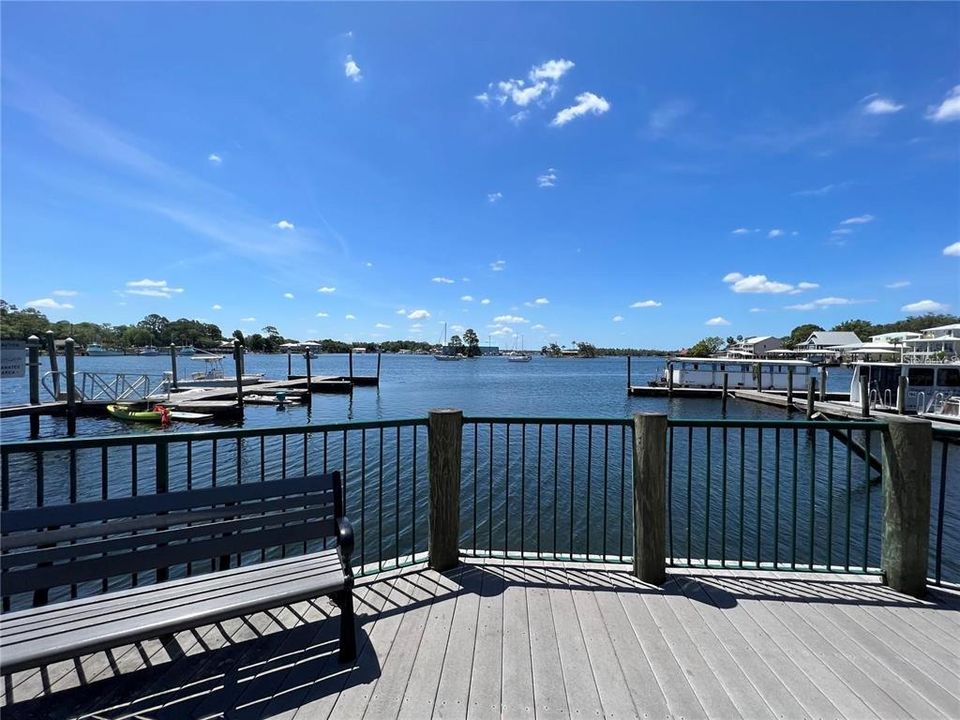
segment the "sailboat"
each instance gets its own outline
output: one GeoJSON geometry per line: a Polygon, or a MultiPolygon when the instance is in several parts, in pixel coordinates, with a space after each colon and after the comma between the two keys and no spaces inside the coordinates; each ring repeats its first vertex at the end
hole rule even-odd
{"type": "Polygon", "coordinates": [[[523,349],[523,337],[521,334],[520,339],[520,351],[515,350],[507,355],[508,362],[525,363],[531,361],[531,356],[525,353],[523,349]]]}
{"type": "Polygon", "coordinates": [[[441,352],[433,354],[433,357],[439,361],[459,361],[463,359],[463,356],[459,354],[444,354],[443,349],[447,347],[447,325],[445,321],[441,344],[441,352]]]}

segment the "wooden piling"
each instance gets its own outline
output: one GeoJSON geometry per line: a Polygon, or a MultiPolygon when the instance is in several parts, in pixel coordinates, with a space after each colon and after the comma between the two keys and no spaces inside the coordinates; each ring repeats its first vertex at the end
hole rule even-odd
{"type": "Polygon", "coordinates": [[[724,372],[723,377],[722,384],[721,407],[722,413],[725,417],[727,411],[728,393],[729,377],[728,373],[724,372]]]}
{"type": "Polygon", "coordinates": [[[243,348],[239,341],[235,339],[233,343],[234,349],[234,358],[236,381],[237,401],[240,412],[242,413],[244,405],[243,396],[242,360],[243,348]]]}
{"type": "Polygon", "coordinates": [[[377,386],[379,387],[380,378],[381,370],[381,363],[382,353],[378,348],[377,357],[376,375],[377,381],[377,386]]]}
{"type": "Polygon", "coordinates": [[[812,419],[815,412],[816,386],[817,385],[816,378],[812,377],[808,377],[807,383],[806,404],[806,419],[808,420],[812,419]]]}
{"type": "Polygon", "coordinates": [[[461,466],[463,412],[456,409],[437,409],[429,411],[428,430],[428,470],[430,491],[429,538],[428,562],[431,568],[441,572],[457,566],[459,562],[458,550],[460,509],[459,505],[461,466]]]}
{"type": "Polygon", "coordinates": [[[864,417],[870,417],[869,394],[869,379],[861,374],[860,381],[860,399],[861,415],[864,417]]]}
{"type": "Polygon", "coordinates": [[[898,378],[898,385],[896,405],[897,414],[901,415],[905,414],[906,408],[906,401],[908,384],[908,380],[906,376],[902,375],[898,378]]]}
{"type": "Polygon", "coordinates": [[[56,349],[54,333],[51,329],[45,332],[46,337],[49,365],[53,381],[55,400],[60,400],[61,388],[60,378],[58,368],[58,359],[56,349]]]}
{"type": "Polygon", "coordinates": [[[882,437],[883,466],[882,477],[884,505],[881,553],[883,560],[884,582],[895,591],[921,598],[926,592],[929,532],[930,527],[932,426],[928,420],[916,418],[892,418],[887,419],[888,426],[882,437]]]}
{"type": "Polygon", "coordinates": [[[352,384],[353,381],[354,374],[353,359],[353,346],[351,345],[349,349],[348,357],[349,365],[349,377],[352,384]]]}
{"type": "Polygon", "coordinates": [[[172,385],[173,389],[177,389],[177,380],[178,376],[176,347],[174,343],[171,343],[169,350],[171,363],[172,377],[172,385]]]}
{"type": "Polygon", "coordinates": [[[787,367],[787,396],[788,410],[793,410],[794,398],[793,386],[794,378],[794,368],[792,365],[787,367]]]}
{"type": "Polygon", "coordinates": [[[828,371],[826,367],[822,366],[820,367],[819,398],[820,402],[825,402],[827,398],[827,385],[828,371]]]}
{"type": "Polygon", "coordinates": [[[288,348],[287,352],[288,366],[288,380],[292,374],[292,355],[290,350],[288,348]]]}
{"type": "Polygon", "coordinates": [[[76,431],[76,415],[75,368],[75,341],[71,338],[65,339],[65,378],[67,410],[67,431],[70,436],[74,435],[76,431]]]}
{"type": "Polygon", "coordinates": [[[758,362],[753,365],[756,381],[756,388],[757,392],[763,392],[762,381],[762,367],[758,362]]]}
{"type": "Polygon", "coordinates": [[[628,392],[632,384],[631,358],[629,354],[626,359],[627,377],[626,384],[628,392]]]}
{"type": "Polygon", "coordinates": [[[306,369],[307,389],[309,394],[312,380],[312,376],[311,359],[310,351],[309,349],[304,352],[305,365],[306,369]]]}
{"type": "Polygon", "coordinates": [[[667,378],[668,396],[673,394],[674,385],[673,372],[673,367],[671,362],[668,362],[666,368],[667,366],[667,378]]]}
{"type": "Polygon", "coordinates": [[[634,575],[643,582],[659,585],[666,580],[665,566],[666,533],[665,529],[666,503],[667,414],[637,413],[634,417],[633,474],[634,516],[634,575]]]}
{"type": "MultiPolygon", "coordinates": [[[[39,350],[40,340],[36,335],[32,335],[27,339],[28,355],[29,397],[29,401],[31,405],[36,405],[40,404],[40,375],[39,350]]],[[[30,438],[35,439],[39,436],[40,416],[35,413],[31,413],[29,418],[30,432],[30,438]]]]}

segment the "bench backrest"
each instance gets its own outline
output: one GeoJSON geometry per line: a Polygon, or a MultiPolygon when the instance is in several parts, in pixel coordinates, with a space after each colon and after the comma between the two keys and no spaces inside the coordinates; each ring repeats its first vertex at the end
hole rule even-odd
{"type": "Polygon", "coordinates": [[[148,495],[10,511],[0,513],[0,594],[8,596],[182,565],[245,553],[330,538],[336,543],[336,519],[344,517],[343,495],[339,471],[329,474],[148,495]]]}

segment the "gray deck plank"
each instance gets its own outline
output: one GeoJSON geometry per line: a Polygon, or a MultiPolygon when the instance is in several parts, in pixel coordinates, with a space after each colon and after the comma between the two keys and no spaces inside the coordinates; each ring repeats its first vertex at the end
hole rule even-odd
{"type": "Polygon", "coordinates": [[[478,619],[484,572],[471,564],[465,564],[458,580],[462,588],[456,599],[456,604],[447,641],[447,647],[439,677],[439,681],[434,702],[434,715],[445,720],[461,720],[466,717],[471,675],[474,661],[478,619]]]}
{"type": "Polygon", "coordinates": [[[501,695],[503,623],[503,597],[504,581],[497,569],[503,562],[497,559],[490,559],[484,566],[483,588],[479,606],[475,647],[475,659],[472,667],[468,703],[467,718],[501,718],[501,695]]]}
{"type": "MultiPolygon", "coordinates": [[[[598,606],[596,592],[571,586],[571,594],[578,621],[600,700],[604,718],[626,718],[643,716],[643,709],[636,707],[630,689],[634,682],[633,678],[628,678],[622,667],[620,658],[636,657],[637,642],[620,633],[610,633],[598,606]],[[624,641],[629,643],[627,650],[622,649],[624,641]]],[[[575,586],[579,581],[571,578],[572,569],[565,563],[564,568],[568,582],[575,586]]]]}
{"type": "Polygon", "coordinates": [[[558,631],[555,625],[550,603],[548,589],[540,586],[541,576],[537,573],[543,563],[536,561],[526,561],[524,565],[526,584],[526,594],[533,681],[534,700],[537,717],[548,718],[568,718],[569,714],[558,645],[558,631]]]}
{"type": "Polygon", "coordinates": [[[523,568],[509,560],[504,563],[503,569],[506,580],[503,597],[503,621],[501,711],[503,716],[512,718],[531,717],[535,716],[535,702],[533,682],[530,629],[523,568]]]}
{"type": "Polygon", "coordinates": [[[401,694],[399,712],[401,718],[424,718],[434,715],[437,692],[446,657],[453,620],[459,598],[463,591],[460,581],[465,567],[460,566],[444,574],[430,571],[425,575],[436,584],[434,596],[419,645],[405,690],[401,694]]]}
{"type": "Polygon", "coordinates": [[[602,705],[588,655],[571,593],[567,584],[565,570],[553,568],[553,564],[544,564],[532,572],[549,585],[548,596],[557,636],[559,664],[562,675],[568,710],[571,717],[578,718],[602,715],[602,705]]]}

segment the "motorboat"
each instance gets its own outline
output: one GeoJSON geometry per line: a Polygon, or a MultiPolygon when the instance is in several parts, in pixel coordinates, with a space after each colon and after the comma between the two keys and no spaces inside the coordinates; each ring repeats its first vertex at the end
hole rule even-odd
{"type": "MultiPolygon", "coordinates": [[[[178,388],[218,387],[234,387],[236,383],[236,376],[226,376],[223,367],[224,356],[199,352],[188,358],[192,361],[205,363],[202,370],[192,372],[185,379],[176,381],[178,388]]],[[[245,373],[241,377],[241,385],[250,385],[258,383],[263,379],[263,373],[249,374],[245,373]]]]}
{"type": "Polygon", "coordinates": [[[160,354],[159,350],[154,346],[146,346],[139,351],[138,355],[143,356],[159,356],[160,354]]]}
{"type": "Polygon", "coordinates": [[[124,354],[122,350],[114,348],[108,348],[98,343],[90,343],[86,348],[86,355],[91,356],[103,357],[110,356],[121,356],[124,354]]]}

